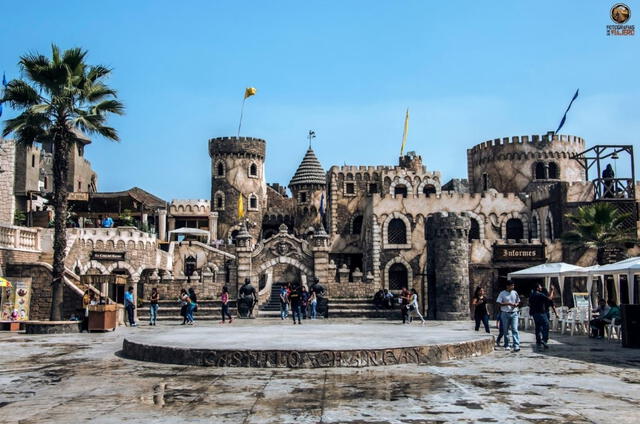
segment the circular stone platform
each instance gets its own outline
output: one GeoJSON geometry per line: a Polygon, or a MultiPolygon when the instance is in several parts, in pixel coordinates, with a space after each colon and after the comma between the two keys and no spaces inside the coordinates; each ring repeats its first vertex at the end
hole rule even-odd
{"type": "Polygon", "coordinates": [[[123,354],[126,358],[155,362],[189,365],[225,367],[293,368],[358,367],[392,365],[411,363],[426,364],[481,355],[493,351],[493,336],[483,335],[470,330],[471,322],[431,322],[424,327],[418,324],[404,325],[396,323],[329,323],[320,321],[298,326],[286,321],[275,324],[256,322],[252,325],[225,325],[201,327],[178,327],[145,329],[138,334],[127,335],[123,343],[123,354]]]}

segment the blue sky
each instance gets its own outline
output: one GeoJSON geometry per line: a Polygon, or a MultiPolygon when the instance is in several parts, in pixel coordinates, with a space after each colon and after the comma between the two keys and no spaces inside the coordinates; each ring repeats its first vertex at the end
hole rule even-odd
{"type": "MultiPolygon", "coordinates": [[[[97,138],[85,153],[99,174],[99,191],[113,191],[138,186],[164,198],[210,198],[210,163],[206,141],[212,137],[236,134],[243,89],[254,85],[259,92],[246,103],[242,135],[267,139],[267,181],[287,184],[306,150],[308,129],[316,130],[315,151],[326,170],[333,164],[386,165],[397,164],[405,110],[409,106],[411,118],[407,149],[420,153],[428,169],[442,171],[443,179],[466,178],[466,149],[487,139],[543,133],[555,129],[570,98],[578,86],[581,92],[562,132],[582,136],[590,144],[637,144],[640,131],[640,34],[633,37],[606,37],[611,1],[576,1],[484,2],[378,1],[205,1],[13,2],[0,22],[3,38],[0,65],[10,79],[18,76],[17,57],[29,51],[48,53],[52,41],[64,48],[80,46],[89,50],[89,62],[113,67],[111,83],[127,107],[127,115],[110,120],[123,138],[117,145],[97,138]]],[[[627,1],[632,10],[631,24],[640,25],[640,1],[627,1]]],[[[4,119],[14,114],[5,108],[4,119]]]]}

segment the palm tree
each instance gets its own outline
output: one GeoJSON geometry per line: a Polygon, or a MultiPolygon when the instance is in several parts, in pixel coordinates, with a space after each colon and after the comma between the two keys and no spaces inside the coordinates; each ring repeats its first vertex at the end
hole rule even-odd
{"type": "Polygon", "coordinates": [[[19,65],[26,80],[16,79],[9,82],[1,101],[22,112],[16,117],[6,121],[2,134],[6,136],[13,133],[17,143],[31,144],[35,142],[51,143],[53,150],[53,167],[54,245],[51,320],[60,320],[62,315],[64,266],[66,243],[66,221],[68,201],[67,177],[69,165],[69,154],[72,147],[81,140],[79,130],[89,135],[98,134],[114,142],[119,140],[116,130],[104,124],[110,114],[122,114],[125,107],[116,99],[116,91],[108,87],[103,81],[112,71],[104,66],[90,66],[84,62],[88,52],[79,48],[72,48],[61,53],[57,45],[52,45],[52,58],[33,52],[20,57],[19,65]]]}
{"type": "Polygon", "coordinates": [[[631,231],[625,223],[631,215],[624,213],[620,213],[616,207],[609,203],[598,202],[590,205],[579,207],[575,214],[567,214],[566,216],[573,226],[573,229],[563,234],[561,238],[564,242],[577,248],[585,247],[588,248],[596,248],[598,251],[598,263],[602,264],[603,260],[602,253],[604,248],[613,247],[620,247],[629,242],[636,242],[631,231]]]}

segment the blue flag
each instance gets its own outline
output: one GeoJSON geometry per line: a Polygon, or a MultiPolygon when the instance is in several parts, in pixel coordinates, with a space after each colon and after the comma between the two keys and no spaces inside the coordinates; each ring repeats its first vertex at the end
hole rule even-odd
{"type": "Polygon", "coordinates": [[[554,132],[557,134],[563,126],[565,123],[567,114],[571,107],[573,103],[576,99],[577,98],[579,93],[579,89],[577,89],[569,105],[566,110],[562,119],[556,131],[554,132]]]}
{"type": "MultiPolygon", "coordinates": [[[[2,84],[5,89],[7,85],[7,83],[5,73],[3,71],[3,75],[2,84]]],[[[1,101],[0,104],[0,117],[2,116],[3,106],[1,101]]],[[[4,89],[3,91],[3,98],[4,96],[4,89]]]]}
{"type": "Polygon", "coordinates": [[[325,208],[324,204],[325,200],[324,193],[322,193],[322,197],[321,195],[319,210],[321,217],[324,217],[325,213],[325,208]]]}

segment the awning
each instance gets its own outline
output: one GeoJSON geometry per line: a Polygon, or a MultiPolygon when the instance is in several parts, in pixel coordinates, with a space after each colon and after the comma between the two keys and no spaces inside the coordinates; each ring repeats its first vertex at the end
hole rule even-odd
{"type": "Polygon", "coordinates": [[[567,274],[571,272],[582,271],[582,267],[562,262],[557,263],[548,263],[535,266],[511,273],[508,274],[508,279],[517,278],[544,278],[545,289],[550,290],[551,280],[552,277],[558,278],[559,287],[560,289],[561,301],[564,300],[563,292],[564,288],[564,279],[567,274]]]}
{"type": "Polygon", "coordinates": [[[188,235],[198,237],[202,237],[206,238],[206,242],[208,245],[210,235],[209,231],[193,228],[182,227],[184,228],[174,229],[176,230],[169,231],[169,240],[172,234],[184,235],[188,235]]]}
{"type": "Polygon", "coordinates": [[[611,264],[603,265],[589,272],[591,275],[596,276],[613,275],[616,288],[616,298],[618,305],[621,301],[620,291],[620,276],[624,274],[627,278],[627,283],[629,299],[629,302],[633,304],[635,299],[635,282],[634,275],[640,275],[640,257],[633,257],[611,264]]]}

